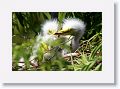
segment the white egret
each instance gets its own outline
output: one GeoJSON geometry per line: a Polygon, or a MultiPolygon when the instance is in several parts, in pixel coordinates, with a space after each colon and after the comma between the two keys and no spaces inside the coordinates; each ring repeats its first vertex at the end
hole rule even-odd
{"type": "Polygon", "coordinates": [[[30,58],[30,62],[36,65],[37,67],[37,62],[34,60],[32,59],[35,59],[37,57],[37,53],[40,46],[41,47],[45,50],[49,52],[44,54],[44,58],[48,58],[50,55],[49,51],[51,48],[49,42],[55,41],[57,38],[57,36],[52,34],[54,34],[54,33],[58,31],[59,27],[58,21],[55,19],[50,19],[52,20],[47,20],[46,22],[42,24],[41,29],[41,34],[40,34],[37,36],[35,45],[34,45],[32,54],[30,58]]]}
{"type": "MultiPolygon", "coordinates": [[[[79,42],[85,31],[86,24],[81,20],[80,19],[70,18],[66,18],[68,19],[64,19],[62,25],[62,27],[59,26],[61,25],[59,25],[57,20],[55,19],[49,20],[45,22],[42,26],[42,34],[43,32],[42,36],[41,34],[37,37],[36,42],[37,46],[36,44],[34,47],[33,53],[36,54],[38,49],[38,48],[43,41],[48,47],[48,50],[52,50],[51,49],[49,41],[52,42],[58,41],[56,40],[58,39],[62,39],[64,44],[62,45],[66,45],[66,44],[70,46],[71,43],[71,51],[72,53],[76,51],[79,47],[80,42],[79,44],[79,42]],[[69,36],[72,36],[72,40],[67,42],[66,40],[69,40],[67,39],[71,37],[69,36]],[[60,37],[59,37],[55,35],[60,35],[60,37]],[[61,36],[62,34],[62,38],[61,36]]],[[[60,55],[64,57],[64,54],[70,53],[70,51],[65,49],[66,48],[62,48],[62,51],[60,51],[61,53],[60,55]]],[[[51,53],[47,53],[43,55],[46,57],[44,58],[48,57],[48,59],[51,55],[51,53]]],[[[56,47],[60,47],[59,43],[57,46],[56,44],[56,47]]],[[[58,49],[57,50],[58,52],[58,49]]]]}
{"type": "MultiPolygon", "coordinates": [[[[56,40],[61,38],[64,39],[63,42],[64,44],[63,45],[67,44],[68,42],[64,42],[69,39],[67,38],[71,36],[72,36],[72,40],[70,41],[69,42],[70,44],[71,42],[71,49],[72,47],[71,52],[74,53],[79,47],[80,42],[79,44],[79,42],[85,31],[86,24],[81,20],[79,19],[72,18],[68,18],[63,20],[62,27],[61,27],[56,19],[49,20],[45,22],[42,26],[41,30],[41,34],[40,34],[37,36],[35,45],[34,45],[32,54],[29,61],[30,61],[30,63],[36,66],[38,66],[37,61],[34,60],[37,56],[38,49],[41,45],[42,44],[44,43],[46,47],[47,45],[48,50],[47,48],[48,51],[52,49],[50,46],[49,41],[51,41],[55,42],[56,40]],[[59,35],[61,37],[58,37],[59,35]],[[58,36],[56,36],[57,34],[58,36]]],[[[48,52],[44,54],[44,58],[51,58],[51,54],[52,53],[48,52]]],[[[62,47],[62,51],[59,52],[65,51],[67,50],[63,48],[62,47]]],[[[60,55],[64,57],[64,54],[61,53],[60,55]]],[[[57,46],[56,44],[56,47],[59,47],[60,45],[57,46]]],[[[57,50],[58,52],[58,49],[57,50]]]]}
{"type": "Polygon", "coordinates": [[[79,42],[85,31],[86,25],[82,20],[73,18],[68,18],[63,21],[62,30],[60,30],[56,33],[54,34],[59,35],[65,35],[63,36],[69,35],[73,36],[73,39],[71,41],[71,49],[72,47],[71,52],[75,52],[78,48],[80,43],[79,42]]]}

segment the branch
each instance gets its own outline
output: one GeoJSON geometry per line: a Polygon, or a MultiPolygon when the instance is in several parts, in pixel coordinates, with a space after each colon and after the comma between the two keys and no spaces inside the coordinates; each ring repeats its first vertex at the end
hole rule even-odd
{"type": "Polygon", "coordinates": [[[66,54],[62,57],[67,58],[68,58],[72,56],[73,57],[77,57],[81,54],[79,53],[68,53],[70,54],[66,54]]]}

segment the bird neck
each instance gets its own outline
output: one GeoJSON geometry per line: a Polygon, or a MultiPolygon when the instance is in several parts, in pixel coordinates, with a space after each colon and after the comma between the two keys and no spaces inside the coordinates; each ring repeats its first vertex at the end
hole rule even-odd
{"type": "Polygon", "coordinates": [[[79,43],[80,37],[76,36],[74,36],[71,43],[72,47],[72,52],[74,52],[78,49],[79,45],[79,43]]]}

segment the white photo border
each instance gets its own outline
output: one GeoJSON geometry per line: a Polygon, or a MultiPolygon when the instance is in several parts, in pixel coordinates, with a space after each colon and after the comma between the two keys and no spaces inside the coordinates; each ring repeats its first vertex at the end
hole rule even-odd
{"type": "Polygon", "coordinates": [[[0,11],[1,13],[0,20],[1,18],[0,33],[1,46],[0,47],[1,53],[0,60],[1,58],[0,67],[1,75],[0,82],[5,83],[108,83],[113,84],[114,82],[114,4],[112,0],[46,0],[40,1],[42,0],[37,1],[31,0],[26,0],[22,2],[21,0],[9,1],[4,0],[2,3],[0,11]],[[102,71],[12,71],[12,12],[102,12],[102,61],[102,71]],[[7,1],[7,5],[6,3],[7,1]]]}

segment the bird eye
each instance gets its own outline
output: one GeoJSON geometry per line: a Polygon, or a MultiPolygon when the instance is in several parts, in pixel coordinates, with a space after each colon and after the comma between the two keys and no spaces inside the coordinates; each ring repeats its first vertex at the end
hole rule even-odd
{"type": "Polygon", "coordinates": [[[56,32],[53,30],[48,30],[48,34],[54,34],[56,32]]]}

